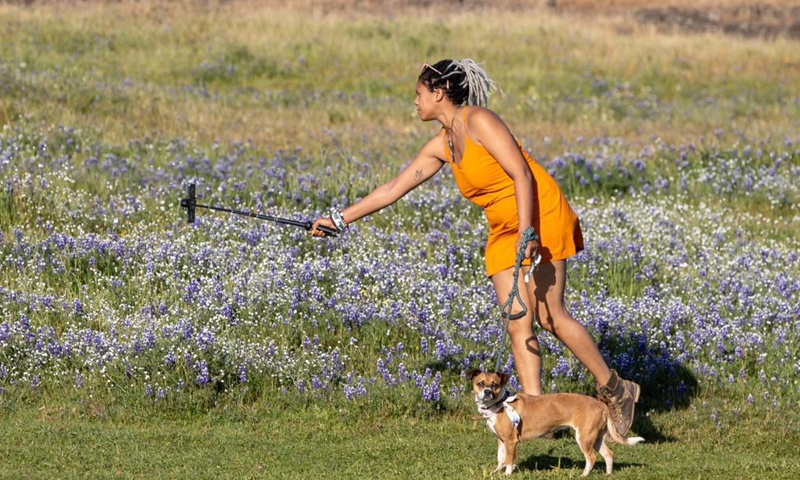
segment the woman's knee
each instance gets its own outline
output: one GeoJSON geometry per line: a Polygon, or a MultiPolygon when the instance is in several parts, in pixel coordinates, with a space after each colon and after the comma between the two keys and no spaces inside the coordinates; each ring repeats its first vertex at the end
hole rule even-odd
{"type": "Polygon", "coordinates": [[[532,315],[529,313],[519,318],[510,320],[507,322],[507,332],[512,339],[524,339],[534,335],[532,325],[533,320],[532,315]]]}
{"type": "Polygon", "coordinates": [[[538,306],[535,317],[537,322],[540,327],[552,334],[556,334],[559,329],[565,322],[570,320],[571,318],[569,314],[563,305],[556,304],[554,305],[541,302],[538,306]]]}

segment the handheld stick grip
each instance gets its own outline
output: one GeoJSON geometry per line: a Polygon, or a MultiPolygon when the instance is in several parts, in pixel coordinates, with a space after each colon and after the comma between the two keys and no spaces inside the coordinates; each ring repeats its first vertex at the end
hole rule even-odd
{"type": "MultiPolygon", "coordinates": [[[[321,231],[326,235],[324,236],[334,236],[332,237],[338,236],[339,232],[338,230],[329,228],[321,225],[316,228],[321,231]]],[[[306,223],[306,230],[309,231],[311,230],[313,226],[313,222],[310,221],[306,223]]]]}

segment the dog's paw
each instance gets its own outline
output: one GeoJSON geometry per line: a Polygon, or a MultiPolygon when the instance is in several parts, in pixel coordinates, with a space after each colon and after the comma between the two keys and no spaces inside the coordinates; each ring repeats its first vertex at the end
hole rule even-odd
{"type": "Polygon", "coordinates": [[[504,470],[505,475],[509,475],[517,468],[516,465],[509,465],[499,464],[490,474],[494,474],[504,470]]]}

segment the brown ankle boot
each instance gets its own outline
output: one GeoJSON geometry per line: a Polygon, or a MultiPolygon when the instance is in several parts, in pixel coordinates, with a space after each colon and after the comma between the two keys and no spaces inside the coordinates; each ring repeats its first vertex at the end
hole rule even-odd
{"type": "Polygon", "coordinates": [[[621,379],[615,370],[611,370],[611,376],[606,385],[597,384],[598,398],[608,405],[610,411],[615,425],[620,435],[626,435],[633,421],[634,415],[635,403],[638,402],[640,395],[640,386],[633,382],[621,379]]]}

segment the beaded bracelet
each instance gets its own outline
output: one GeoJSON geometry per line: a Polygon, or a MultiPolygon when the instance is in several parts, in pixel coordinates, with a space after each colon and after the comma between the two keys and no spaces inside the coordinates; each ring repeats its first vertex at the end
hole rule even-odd
{"type": "Polygon", "coordinates": [[[335,210],[331,212],[331,219],[337,229],[341,232],[343,232],[347,226],[347,223],[345,222],[341,212],[335,210]]]}

